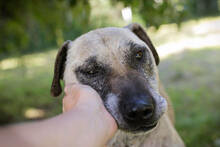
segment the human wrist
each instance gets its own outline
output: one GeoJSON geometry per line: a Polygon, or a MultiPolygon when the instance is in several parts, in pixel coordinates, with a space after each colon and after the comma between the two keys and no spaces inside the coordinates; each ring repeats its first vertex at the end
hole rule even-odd
{"type": "MultiPolygon", "coordinates": [[[[73,109],[69,111],[70,114],[73,119],[72,121],[75,122],[76,119],[78,123],[77,125],[79,130],[81,130],[81,132],[86,131],[85,134],[88,134],[81,139],[85,140],[89,140],[91,146],[93,147],[93,145],[97,147],[105,145],[113,136],[115,133],[117,129],[117,125],[114,119],[113,118],[105,108],[102,104],[99,108],[91,108],[91,105],[87,107],[87,106],[83,104],[84,105],[77,106],[73,108],[73,109]]],[[[72,127],[74,128],[77,126],[75,125],[72,127]]]]}
{"type": "Polygon", "coordinates": [[[105,145],[113,136],[117,129],[117,125],[115,121],[111,115],[105,108],[102,100],[98,93],[93,89],[92,88],[85,85],[72,85],[74,86],[69,86],[65,88],[65,92],[66,94],[63,100],[63,107],[64,112],[69,112],[72,122],[72,126],[73,128],[77,126],[76,130],[79,130],[80,135],[81,134],[86,134],[86,136],[80,136],[83,137],[79,140],[83,140],[86,144],[86,140],[87,140],[92,144],[88,145],[91,146],[96,145],[93,147],[101,146],[105,145]]]}
{"type": "Polygon", "coordinates": [[[102,112],[104,112],[104,118],[106,119],[106,123],[108,127],[106,128],[108,129],[107,134],[108,132],[107,136],[108,140],[111,139],[116,132],[118,128],[117,124],[115,120],[109,112],[105,109],[106,110],[102,112]]]}

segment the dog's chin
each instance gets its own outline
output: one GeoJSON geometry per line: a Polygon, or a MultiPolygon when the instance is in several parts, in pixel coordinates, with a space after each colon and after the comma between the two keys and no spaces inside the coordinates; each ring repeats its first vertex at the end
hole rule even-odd
{"type": "Polygon", "coordinates": [[[150,132],[157,127],[158,122],[154,122],[156,123],[152,123],[151,125],[144,126],[146,125],[136,127],[128,128],[124,128],[120,130],[122,130],[129,133],[136,134],[144,134],[150,132]]]}

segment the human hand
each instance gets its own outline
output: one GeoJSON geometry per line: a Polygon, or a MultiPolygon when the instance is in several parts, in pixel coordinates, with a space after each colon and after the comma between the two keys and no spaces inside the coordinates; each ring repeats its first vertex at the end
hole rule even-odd
{"type": "Polygon", "coordinates": [[[95,90],[90,87],[85,85],[76,84],[72,85],[67,85],[65,88],[65,95],[63,99],[63,111],[66,112],[73,111],[78,112],[82,114],[82,113],[84,114],[79,116],[82,117],[91,118],[91,119],[87,124],[85,127],[89,127],[87,131],[95,132],[96,137],[98,140],[96,141],[100,141],[106,144],[109,139],[113,136],[117,129],[117,125],[114,119],[113,118],[105,108],[101,99],[99,95],[95,90]]]}

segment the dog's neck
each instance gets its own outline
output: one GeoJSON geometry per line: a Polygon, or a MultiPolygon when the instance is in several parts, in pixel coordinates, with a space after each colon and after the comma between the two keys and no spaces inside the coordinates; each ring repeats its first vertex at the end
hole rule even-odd
{"type": "Polygon", "coordinates": [[[147,136],[145,135],[147,134],[141,135],[136,135],[129,133],[119,130],[118,130],[113,138],[110,142],[108,146],[111,147],[137,147],[141,146],[141,145],[144,141],[147,136]]]}
{"type": "Polygon", "coordinates": [[[108,147],[184,147],[184,145],[178,135],[171,122],[166,114],[160,119],[158,126],[155,129],[150,132],[146,134],[133,134],[129,133],[119,130],[110,142],[109,141],[108,147]]]}
{"type": "Polygon", "coordinates": [[[108,146],[111,147],[142,147],[145,141],[154,134],[156,133],[154,132],[158,132],[158,127],[160,127],[160,124],[158,124],[158,126],[156,128],[149,132],[148,133],[134,134],[120,130],[118,130],[113,138],[109,143],[108,146]]]}

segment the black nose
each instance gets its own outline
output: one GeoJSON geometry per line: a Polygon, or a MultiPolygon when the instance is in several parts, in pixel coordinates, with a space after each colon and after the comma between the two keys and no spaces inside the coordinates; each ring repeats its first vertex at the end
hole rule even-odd
{"type": "Polygon", "coordinates": [[[129,120],[146,120],[152,117],[152,116],[154,112],[154,106],[152,100],[136,100],[135,102],[126,106],[126,113],[127,111],[126,118],[129,120]]]}

